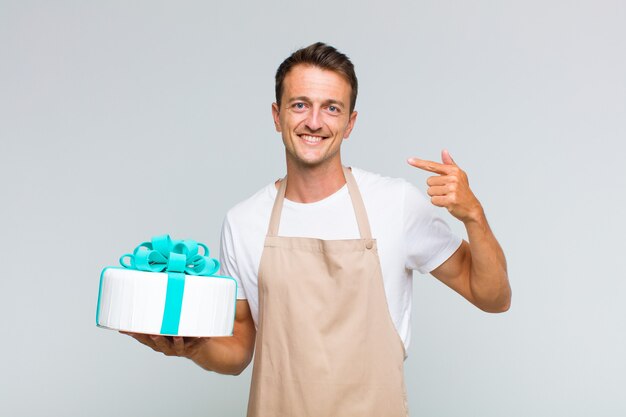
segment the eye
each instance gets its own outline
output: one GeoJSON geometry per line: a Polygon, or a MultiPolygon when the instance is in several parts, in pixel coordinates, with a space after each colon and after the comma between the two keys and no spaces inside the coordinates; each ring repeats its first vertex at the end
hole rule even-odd
{"type": "Polygon", "coordinates": [[[326,107],[326,111],[332,115],[340,115],[342,112],[342,108],[336,105],[330,104],[326,107]]]}
{"type": "Polygon", "coordinates": [[[306,104],[302,102],[297,102],[291,105],[294,110],[302,110],[306,109],[306,104]]]}

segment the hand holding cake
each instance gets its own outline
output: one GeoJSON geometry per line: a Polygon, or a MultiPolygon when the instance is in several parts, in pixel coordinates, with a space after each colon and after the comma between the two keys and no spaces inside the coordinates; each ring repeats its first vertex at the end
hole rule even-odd
{"type": "Polygon", "coordinates": [[[152,335],[137,333],[121,332],[128,335],[157,352],[163,353],[167,356],[176,356],[188,358],[206,370],[229,375],[238,375],[245,369],[252,359],[254,347],[256,332],[247,301],[240,299],[237,303],[233,333],[232,337],[187,337],[152,335]]]}
{"type": "Polygon", "coordinates": [[[150,335],[146,334],[120,331],[120,333],[128,335],[157,352],[162,353],[167,356],[174,356],[185,357],[191,359],[196,355],[201,346],[208,338],[185,337],[173,336],[150,335]]]}

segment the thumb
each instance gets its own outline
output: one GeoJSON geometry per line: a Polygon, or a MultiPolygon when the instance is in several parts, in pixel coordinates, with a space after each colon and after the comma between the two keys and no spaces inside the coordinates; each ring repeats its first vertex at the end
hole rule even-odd
{"type": "Polygon", "coordinates": [[[444,149],[441,154],[442,162],[447,165],[456,165],[455,161],[452,158],[450,154],[447,149],[444,149]]]}

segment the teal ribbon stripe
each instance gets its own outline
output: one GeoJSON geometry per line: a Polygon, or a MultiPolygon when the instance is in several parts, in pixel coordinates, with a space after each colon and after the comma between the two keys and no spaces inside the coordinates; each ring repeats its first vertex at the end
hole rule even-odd
{"type": "Polygon", "coordinates": [[[160,334],[177,335],[179,326],[185,285],[185,275],[208,276],[215,276],[220,266],[218,259],[209,258],[209,251],[206,245],[190,240],[172,240],[169,235],[160,235],[152,238],[150,242],[143,242],[135,248],[132,254],[125,254],[120,257],[119,261],[124,268],[151,272],[167,272],[168,278],[165,305],[160,334]],[[203,253],[199,254],[199,248],[203,248],[203,253]]]}

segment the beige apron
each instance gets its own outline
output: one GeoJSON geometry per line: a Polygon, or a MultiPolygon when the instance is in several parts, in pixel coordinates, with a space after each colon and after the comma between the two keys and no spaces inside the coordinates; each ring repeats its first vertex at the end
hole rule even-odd
{"type": "Polygon", "coordinates": [[[350,240],[324,240],[309,238],[277,236],[287,180],[282,180],[273,208],[258,274],[259,316],[254,365],[248,410],[248,417],[392,417],[408,415],[403,375],[404,347],[391,319],[386,300],[376,243],[372,237],[364,205],[352,173],[344,167],[344,173],[356,215],[361,238],[350,240]]]}

